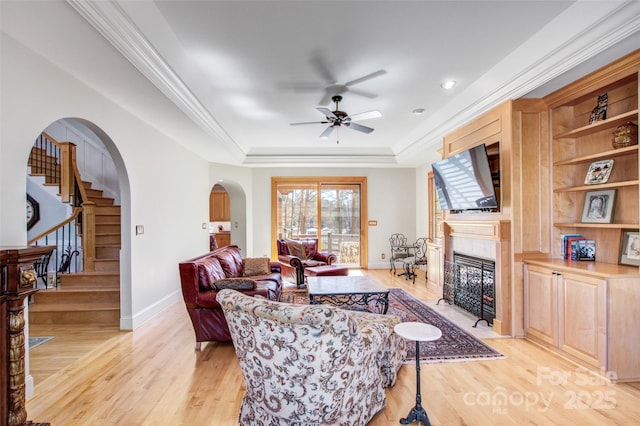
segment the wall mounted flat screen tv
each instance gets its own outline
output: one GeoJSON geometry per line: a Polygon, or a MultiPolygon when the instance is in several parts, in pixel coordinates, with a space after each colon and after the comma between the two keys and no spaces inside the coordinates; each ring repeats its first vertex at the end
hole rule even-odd
{"type": "Polygon", "coordinates": [[[440,205],[442,210],[459,211],[475,210],[490,211],[499,207],[494,186],[486,148],[483,144],[457,154],[432,164],[434,179],[440,205]]]}

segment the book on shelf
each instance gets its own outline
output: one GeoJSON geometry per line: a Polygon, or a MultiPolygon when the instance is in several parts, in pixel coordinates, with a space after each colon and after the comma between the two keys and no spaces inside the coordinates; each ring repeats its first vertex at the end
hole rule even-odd
{"type": "Polygon", "coordinates": [[[595,240],[583,239],[585,240],[580,240],[576,241],[577,247],[577,260],[586,261],[596,261],[596,244],[595,240]]]}
{"type": "Polygon", "coordinates": [[[568,259],[573,260],[579,260],[579,245],[581,241],[586,240],[586,238],[582,237],[573,237],[568,239],[568,259]]]}
{"type": "Polygon", "coordinates": [[[560,235],[561,243],[561,258],[564,259],[570,259],[570,244],[568,240],[570,238],[582,238],[582,234],[578,234],[572,233],[574,234],[564,234],[560,235]]]}

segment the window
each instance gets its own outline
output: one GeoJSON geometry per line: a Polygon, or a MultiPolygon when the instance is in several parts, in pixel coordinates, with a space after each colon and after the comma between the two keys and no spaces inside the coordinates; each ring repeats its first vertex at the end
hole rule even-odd
{"type": "Polygon", "coordinates": [[[367,264],[365,215],[366,211],[366,177],[272,177],[272,252],[276,253],[275,240],[286,238],[296,239],[307,238],[318,238],[320,250],[335,253],[338,257],[338,263],[356,267],[360,267],[367,264]]]}

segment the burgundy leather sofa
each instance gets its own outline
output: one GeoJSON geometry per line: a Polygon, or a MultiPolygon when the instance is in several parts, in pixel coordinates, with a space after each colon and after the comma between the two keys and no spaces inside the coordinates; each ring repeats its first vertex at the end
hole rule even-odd
{"type": "MultiPolygon", "coordinates": [[[[237,278],[243,277],[243,260],[241,256],[239,247],[233,245],[223,247],[203,255],[179,263],[179,269],[183,298],[194,328],[196,339],[196,350],[200,350],[201,342],[212,341],[232,341],[225,317],[220,305],[217,301],[218,290],[211,289],[211,280],[216,279],[237,278]]],[[[282,280],[280,262],[269,262],[271,273],[263,275],[254,275],[245,278],[255,281],[255,289],[238,290],[253,296],[259,295],[270,300],[279,301],[282,291],[282,280]]]]}
{"type": "Polygon", "coordinates": [[[292,254],[287,245],[288,240],[280,239],[277,240],[278,259],[281,264],[282,274],[287,281],[295,282],[298,287],[304,287],[304,271],[305,267],[312,267],[330,265],[337,261],[337,255],[332,253],[318,251],[318,242],[317,238],[310,238],[295,241],[302,244],[306,258],[292,254]]]}

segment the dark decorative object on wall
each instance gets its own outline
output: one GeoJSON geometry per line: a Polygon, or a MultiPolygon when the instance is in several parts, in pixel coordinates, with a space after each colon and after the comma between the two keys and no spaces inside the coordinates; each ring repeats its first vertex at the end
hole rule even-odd
{"type": "Polygon", "coordinates": [[[608,99],[608,95],[606,92],[605,94],[598,96],[597,105],[593,110],[590,117],[589,124],[592,124],[598,121],[607,119],[606,118],[608,99]]]}
{"type": "Polygon", "coordinates": [[[27,226],[27,230],[31,229],[40,219],[39,204],[34,198],[27,194],[26,207],[27,226]]]}

